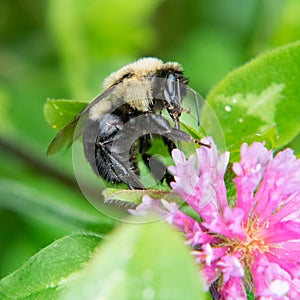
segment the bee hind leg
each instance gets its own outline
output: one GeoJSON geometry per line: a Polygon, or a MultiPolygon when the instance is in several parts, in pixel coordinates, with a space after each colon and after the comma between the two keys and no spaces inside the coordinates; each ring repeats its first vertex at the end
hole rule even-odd
{"type": "Polygon", "coordinates": [[[138,140],[140,140],[140,144],[139,151],[143,160],[143,161],[153,176],[157,181],[163,182],[163,181],[167,174],[166,166],[158,159],[154,156],[146,152],[151,148],[151,141],[152,135],[148,134],[148,135],[143,136],[138,140]]]}

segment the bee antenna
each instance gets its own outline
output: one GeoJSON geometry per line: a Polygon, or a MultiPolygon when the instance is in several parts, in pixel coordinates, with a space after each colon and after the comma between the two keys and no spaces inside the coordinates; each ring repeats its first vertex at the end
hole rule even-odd
{"type": "Polygon", "coordinates": [[[192,89],[189,88],[188,91],[189,89],[190,93],[191,91],[194,97],[196,107],[197,119],[197,123],[199,127],[200,125],[200,115],[199,106],[197,93],[192,89]]]}

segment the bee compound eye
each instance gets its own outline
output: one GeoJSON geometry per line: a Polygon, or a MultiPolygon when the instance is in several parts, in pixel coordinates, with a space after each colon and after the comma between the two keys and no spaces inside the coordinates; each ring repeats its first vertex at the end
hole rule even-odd
{"type": "Polygon", "coordinates": [[[169,74],[167,77],[167,86],[166,84],[168,92],[171,96],[174,95],[175,89],[176,78],[174,74],[169,74]]]}

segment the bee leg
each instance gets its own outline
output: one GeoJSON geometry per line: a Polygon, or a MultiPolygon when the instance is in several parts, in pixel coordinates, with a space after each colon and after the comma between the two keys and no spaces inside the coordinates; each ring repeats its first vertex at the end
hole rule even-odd
{"type": "MultiPolygon", "coordinates": [[[[176,141],[185,142],[192,142],[199,143],[199,142],[195,140],[192,136],[185,132],[177,128],[175,128],[171,127],[170,123],[162,116],[157,114],[147,114],[146,118],[142,119],[142,122],[137,125],[146,128],[151,128],[151,132],[155,133],[154,134],[162,136],[167,139],[171,141],[175,144],[176,141]]],[[[177,147],[175,146],[170,144],[170,150],[172,150],[177,147]]]]}
{"type": "MultiPolygon", "coordinates": [[[[146,123],[153,131],[157,134],[162,136],[165,144],[168,146],[169,153],[171,154],[172,150],[176,148],[175,142],[190,142],[205,146],[210,147],[210,145],[203,144],[199,141],[195,140],[192,136],[185,132],[177,128],[173,128],[169,123],[163,116],[155,114],[149,114],[148,119],[146,123]]],[[[161,181],[165,179],[169,186],[174,179],[173,176],[166,171],[161,181]]]]}
{"type": "MultiPolygon", "coordinates": [[[[169,139],[168,139],[165,137],[163,137],[163,141],[166,146],[168,147],[168,151],[171,156],[172,151],[177,148],[174,142],[169,139]]],[[[164,178],[167,184],[170,186],[170,183],[174,181],[174,179],[173,175],[171,175],[167,170],[164,176],[164,178]]]]}
{"type": "Polygon", "coordinates": [[[131,145],[129,152],[129,155],[126,151],[122,146],[124,145],[123,141],[123,137],[119,140],[120,135],[116,135],[109,144],[104,151],[105,151],[105,156],[107,160],[110,164],[110,168],[113,172],[113,173],[117,175],[119,182],[123,182],[127,184],[130,189],[143,189],[145,188],[140,181],[139,176],[139,172],[137,164],[136,152],[136,148],[135,144],[131,145]]]}
{"type": "Polygon", "coordinates": [[[217,300],[220,299],[220,295],[219,295],[217,287],[218,287],[218,279],[212,283],[209,288],[209,291],[213,299],[213,300],[217,300]]]}
{"type": "Polygon", "coordinates": [[[162,181],[164,180],[166,173],[166,166],[158,159],[151,155],[147,153],[151,146],[151,139],[152,137],[149,133],[148,135],[142,136],[140,139],[140,144],[139,151],[145,164],[151,172],[151,173],[155,179],[155,180],[163,182],[162,181]]]}
{"type": "Polygon", "coordinates": [[[132,169],[130,165],[127,161],[124,162],[122,158],[124,157],[117,155],[114,153],[109,153],[108,156],[109,157],[113,167],[115,173],[118,174],[119,180],[127,184],[130,189],[143,189],[145,188],[141,182],[137,174],[132,169]]]}
{"type": "Polygon", "coordinates": [[[165,137],[163,137],[163,141],[166,146],[168,147],[168,151],[171,156],[172,151],[177,148],[175,144],[172,140],[170,140],[165,137]]]}
{"type": "Polygon", "coordinates": [[[145,189],[139,179],[139,172],[137,164],[135,144],[128,146],[129,156],[128,158],[128,152],[124,154],[124,144],[122,139],[118,144],[118,140],[123,136],[116,133],[122,132],[122,127],[124,123],[120,117],[116,115],[110,114],[98,121],[88,120],[83,133],[84,152],[87,159],[96,175],[99,176],[112,183],[119,183],[124,182],[132,189],[145,189]]]}
{"type": "Polygon", "coordinates": [[[210,148],[211,148],[211,145],[209,144],[203,143],[200,141],[195,139],[190,135],[185,132],[175,128],[171,128],[170,131],[165,134],[165,136],[173,142],[177,141],[193,143],[210,148]]]}
{"type": "MultiPolygon", "coordinates": [[[[145,118],[141,119],[141,122],[135,125],[139,128],[145,128],[150,129],[153,134],[161,136],[165,144],[167,145],[169,153],[171,154],[172,150],[176,148],[175,141],[180,141],[191,142],[195,141],[190,135],[176,128],[172,128],[167,120],[163,116],[156,114],[147,114],[145,118]]],[[[140,146],[139,151],[142,156],[144,162],[151,172],[155,179],[161,181],[161,182],[166,181],[168,185],[174,180],[173,176],[168,172],[166,166],[159,160],[147,153],[151,146],[151,141],[152,135],[148,134],[140,137],[140,146]]]]}

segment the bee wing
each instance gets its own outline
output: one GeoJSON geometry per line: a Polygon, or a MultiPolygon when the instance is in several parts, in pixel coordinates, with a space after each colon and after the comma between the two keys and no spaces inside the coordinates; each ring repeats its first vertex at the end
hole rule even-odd
{"type": "Polygon", "coordinates": [[[60,130],[50,144],[47,150],[47,155],[50,156],[58,152],[64,148],[69,148],[76,139],[81,135],[85,122],[88,117],[88,113],[92,106],[106,98],[113,90],[115,86],[111,86],[110,88],[106,89],[103,93],[98,96],[90,103],[79,113],[62,129],[60,130]]]}

